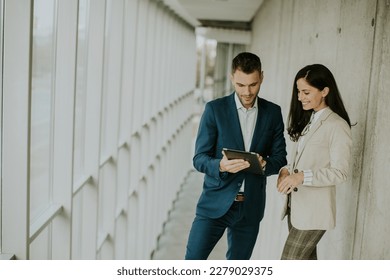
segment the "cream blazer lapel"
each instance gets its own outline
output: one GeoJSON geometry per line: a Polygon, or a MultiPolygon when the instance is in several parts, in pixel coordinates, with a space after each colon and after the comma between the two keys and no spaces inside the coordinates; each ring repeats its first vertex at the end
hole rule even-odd
{"type": "Polygon", "coordinates": [[[308,132],[304,137],[302,145],[300,151],[298,151],[295,158],[293,162],[294,164],[294,168],[299,161],[303,152],[304,152],[306,145],[310,140],[310,139],[321,126],[324,121],[333,113],[331,109],[328,107],[324,109],[324,110],[321,114],[318,120],[313,123],[315,124],[312,124],[308,132]]]}

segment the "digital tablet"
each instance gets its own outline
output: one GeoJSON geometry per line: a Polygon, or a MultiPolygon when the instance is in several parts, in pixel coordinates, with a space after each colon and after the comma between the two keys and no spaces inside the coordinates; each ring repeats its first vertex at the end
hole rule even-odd
{"type": "Polygon", "coordinates": [[[226,148],[222,148],[226,156],[229,160],[234,159],[243,159],[249,162],[250,166],[246,169],[242,170],[244,171],[262,175],[264,174],[264,172],[260,165],[258,158],[258,154],[253,152],[249,152],[231,149],[226,148]]]}

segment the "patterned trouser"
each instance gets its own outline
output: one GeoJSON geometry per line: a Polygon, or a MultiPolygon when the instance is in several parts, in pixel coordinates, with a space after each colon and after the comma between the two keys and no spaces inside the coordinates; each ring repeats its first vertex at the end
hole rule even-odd
{"type": "Polygon", "coordinates": [[[318,243],[326,231],[324,230],[300,230],[293,227],[291,223],[290,214],[288,214],[288,222],[289,232],[283,251],[281,259],[284,260],[317,260],[317,250],[316,248],[318,243]]]}

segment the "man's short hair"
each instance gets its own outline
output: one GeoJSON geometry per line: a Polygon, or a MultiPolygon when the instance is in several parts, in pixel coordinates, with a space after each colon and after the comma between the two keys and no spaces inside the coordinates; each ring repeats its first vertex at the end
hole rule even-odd
{"type": "Polygon", "coordinates": [[[232,64],[232,75],[237,70],[239,70],[247,74],[251,74],[255,71],[259,71],[260,74],[262,70],[261,59],[256,55],[252,53],[248,52],[241,52],[243,53],[240,53],[233,59],[232,64]]]}

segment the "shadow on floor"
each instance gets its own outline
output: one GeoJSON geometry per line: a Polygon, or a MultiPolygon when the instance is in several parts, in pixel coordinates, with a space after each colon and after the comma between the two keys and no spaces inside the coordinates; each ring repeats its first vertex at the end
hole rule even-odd
{"type": "MultiPolygon", "coordinates": [[[[152,260],[183,260],[185,255],[187,239],[195,213],[196,204],[202,190],[203,178],[204,175],[194,170],[189,173],[178,194],[177,198],[174,202],[169,214],[168,219],[165,224],[162,232],[157,243],[157,247],[153,253],[152,260]]],[[[225,259],[226,247],[226,233],[218,243],[209,257],[209,259],[216,260],[221,260],[225,259]]]]}

